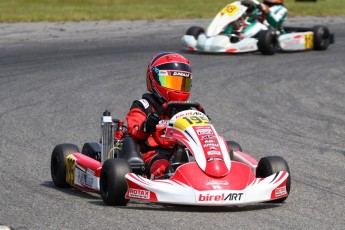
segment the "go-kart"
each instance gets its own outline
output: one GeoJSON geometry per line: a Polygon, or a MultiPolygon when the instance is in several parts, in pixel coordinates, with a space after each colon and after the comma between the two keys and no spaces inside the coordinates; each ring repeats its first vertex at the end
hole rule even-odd
{"type": "Polygon", "coordinates": [[[334,43],[334,34],[330,32],[326,26],[319,25],[311,28],[291,27],[282,27],[278,29],[271,27],[259,9],[261,3],[256,0],[241,0],[229,4],[218,13],[205,31],[204,28],[197,26],[190,27],[182,38],[182,44],[184,49],[190,51],[209,53],[239,53],[259,51],[263,54],[267,55],[271,55],[278,51],[297,51],[314,49],[317,50],[325,50],[330,44],[334,43]]]}
{"type": "Polygon", "coordinates": [[[122,121],[113,119],[107,111],[102,116],[101,128],[102,132],[101,143],[95,142],[85,143],[80,154],[77,146],[70,144],[60,144],[54,148],[51,158],[51,173],[54,184],[58,187],[67,187],[71,186],[83,190],[99,192],[104,202],[109,205],[126,205],[130,199],[169,204],[212,206],[220,206],[241,205],[264,202],[282,202],[289,196],[291,180],[288,164],[282,157],[276,156],[263,157],[259,161],[242,152],[242,148],[237,142],[227,141],[219,135],[199,104],[194,102],[170,102],[165,104],[155,112],[159,114],[164,113],[174,114],[170,120],[160,122],[153,136],[161,149],[170,148],[171,156],[169,166],[163,175],[158,177],[150,177],[147,173],[143,160],[134,141],[128,133],[122,121]]]}

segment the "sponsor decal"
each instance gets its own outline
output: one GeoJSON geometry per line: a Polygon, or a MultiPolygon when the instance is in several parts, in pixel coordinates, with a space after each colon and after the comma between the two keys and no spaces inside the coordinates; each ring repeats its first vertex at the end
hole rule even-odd
{"type": "Polygon", "coordinates": [[[277,197],[282,196],[287,194],[286,186],[282,186],[284,187],[276,188],[275,191],[275,196],[277,197]]]}
{"type": "Polygon", "coordinates": [[[86,171],[85,180],[85,184],[90,187],[92,187],[94,179],[95,172],[91,169],[87,168],[86,171]]]}
{"type": "Polygon", "coordinates": [[[147,100],[145,99],[140,99],[142,100],[138,100],[141,102],[145,109],[147,109],[149,106],[149,104],[147,100]]]}
{"type": "Polygon", "coordinates": [[[87,175],[88,174],[94,176],[95,174],[95,173],[92,169],[88,168],[86,170],[87,175]]]}
{"type": "Polygon", "coordinates": [[[149,199],[150,197],[150,191],[137,189],[130,188],[128,193],[129,197],[139,198],[144,199],[149,199]]]}
{"type": "Polygon", "coordinates": [[[92,187],[94,179],[92,176],[86,175],[85,182],[86,186],[91,187],[92,187]]]}
{"type": "Polygon", "coordinates": [[[201,139],[205,140],[206,139],[216,139],[216,136],[212,135],[204,135],[206,136],[202,136],[201,139]]]}
{"type": "Polygon", "coordinates": [[[204,135],[207,134],[205,135],[213,134],[213,131],[210,129],[197,129],[196,131],[198,135],[204,135]]]}
{"type": "Polygon", "coordinates": [[[86,184],[85,181],[85,173],[79,170],[77,172],[77,180],[80,184],[85,185],[86,184]]]}
{"type": "Polygon", "coordinates": [[[208,150],[207,155],[221,155],[221,152],[219,151],[209,151],[208,150]]]}
{"type": "Polygon", "coordinates": [[[189,79],[190,75],[191,74],[183,72],[179,72],[173,71],[172,74],[173,76],[177,76],[188,77],[189,79]]]}
{"type": "Polygon", "coordinates": [[[207,159],[208,162],[215,161],[224,161],[222,158],[214,157],[210,158],[207,159]]]}
{"type": "Polygon", "coordinates": [[[227,181],[213,180],[209,181],[205,184],[208,186],[213,186],[218,185],[225,186],[229,185],[229,182],[227,181]]]}
{"type": "Polygon", "coordinates": [[[203,194],[199,194],[198,201],[203,202],[208,202],[217,201],[221,202],[226,201],[240,201],[243,197],[242,198],[243,193],[234,193],[224,194],[225,193],[218,195],[203,194]]]}
{"type": "Polygon", "coordinates": [[[299,41],[294,40],[292,41],[286,42],[285,44],[287,47],[299,45],[299,41]]]}
{"type": "Polygon", "coordinates": [[[158,124],[161,125],[168,125],[169,121],[170,120],[166,120],[162,119],[163,120],[160,120],[158,124]]]}
{"type": "Polygon", "coordinates": [[[199,111],[195,111],[194,110],[193,115],[200,115],[206,117],[206,115],[199,111]]]}
{"type": "Polygon", "coordinates": [[[194,115],[194,112],[188,111],[190,112],[186,112],[180,113],[174,116],[176,116],[176,119],[181,117],[186,116],[194,115]]]}
{"type": "Polygon", "coordinates": [[[216,140],[204,140],[203,142],[207,144],[208,143],[216,143],[216,140]]]}
{"type": "Polygon", "coordinates": [[[242,197],[243,193],[230,193],[224,198],[225,202],[226,200],[230,201],[234,200],[236,201],[240,201],[242,197]]]}
{"type": "Polygon", "coordinates": [[[94,187],[91,185],[93,185],[95,172],[91,169],[87,168],[84,172],[84,170],[80,168],[77,168],[77,180],[79,184],[90,187],[94,187]]]}
{"type": "MultiPolygon", "coordinates": [[[[169,75],[168,71],[164,70],[159,70],[158,73],[161,75],[169,75]]],[[[157,70],[159,69],[155,70],[155,71],[157,74],[157,70]]]]}
{"type": "Polygon", "coordinates": [[[206,147],[219,147],[219,144],[213,143],[207,143],[209,144],[205,144],[203,145],[204,149],[206,147]]]}

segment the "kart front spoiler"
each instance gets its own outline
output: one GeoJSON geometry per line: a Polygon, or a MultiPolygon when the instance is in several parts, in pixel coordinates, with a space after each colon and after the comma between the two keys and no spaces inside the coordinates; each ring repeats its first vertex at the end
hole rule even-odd
{"type": "Polygon", "coordinates": [[[197,41],[194,36],[188,35],[184,35],[182,38],[182,42],[184,49],[191,51],[205,52],[212,53],[240,53],[258,51],[257,44],[257,39],[253,38],[246,38],[233,43],[230,40],[229,36],[224,35],[220,35],[208,37],[204,34],[199,34],[197,41]]]}
{"type": "Polygon", "coordinates": [[[203,186],[198,187],[188,184],[186,178],[179,180],[179,176],[175,177],[176,173],[172,178],[160,180],[150,180],[132,173],[127,174],[126,178],[128,186],[128,190],[126,194],[126,199],[134,199],[151,202],[186,205],[209,206],[229,206],[240,205],[263,202],[282,198],[288,196],[288,193],[286,187],[286,182],[289,175],[286,171],[281,171],[265,178],[253,178],[244,189],[231,189],[236,187],[232,187],[231,176],[227,176],[217,179],[206,176],[198,179],[198,183],[208,183],[210,188],[206,190],[204,190],[203,186]]]}

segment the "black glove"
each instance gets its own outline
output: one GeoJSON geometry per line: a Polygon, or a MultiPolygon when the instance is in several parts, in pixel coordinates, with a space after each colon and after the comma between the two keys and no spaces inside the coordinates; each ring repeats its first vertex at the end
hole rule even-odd
{"type": "Polygon", "coordinates": [[[160,120],[159,116],[155,113],[150,113],[147,117],[143,124],[142,128],[145,133],[151,133],[156,131],[156,126],[159,122],[160,120]]]}

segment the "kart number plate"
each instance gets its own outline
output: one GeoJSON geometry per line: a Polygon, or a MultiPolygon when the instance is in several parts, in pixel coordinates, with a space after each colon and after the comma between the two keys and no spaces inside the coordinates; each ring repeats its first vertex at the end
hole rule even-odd
{"type": "Polygon", "coordinates": [[[185,116],[178,119],[176,121],[174,125],[176,127],[182,130],[183,130],[190,126],[198,125],[202,125],[209,124],[209,120],[206,117],[197,115],[193,115],[191,116],[185,116]]]}
{"type": "Polygon", "coordinates": [[[222,14],[228,14],[229,16],[233,16],[238,10],[239,12],[239,7],[233,4],[229,4],[219,12],[222,14]]]}
{"type": "Polygon", "coordinates": [[[313,48],[313,39],[314,41],[313,36],[313,34],[305,34],[304,39],[305,37],[305,47],[306,49],[310,49],[313,48]]]}

